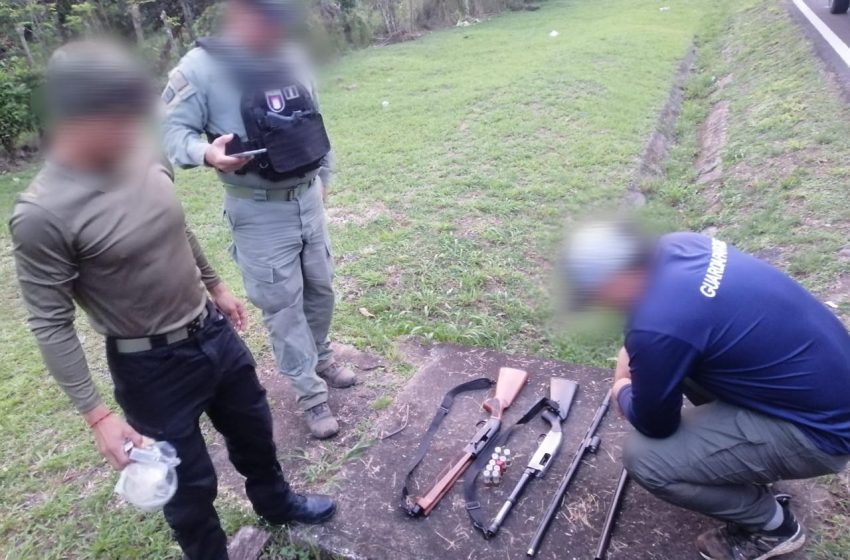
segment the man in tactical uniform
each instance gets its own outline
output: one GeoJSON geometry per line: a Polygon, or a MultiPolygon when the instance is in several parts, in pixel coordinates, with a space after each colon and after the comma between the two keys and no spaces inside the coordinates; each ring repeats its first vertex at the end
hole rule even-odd
{"type": "Polygon", "coordinates": [[[726,525],[706,532],[697,539],[697,550],[705,560],[763,560],[798,550],[805,542],[805,532],[782,497],[773,496],[769,484],[783,479],[802,479],[840,472],[850,460],[850,334],[838,318],[799,284],[775,268],[720,241],[695,233],[673,233],[654,240],[620,224],[601,223],[584,227],[571,238],[565,260],[565,271],[577,302],[611,307],[627,315],[624,348],[619,352],[612,393],[623,415],[636,429],[624,445],[623,462],[631,477],[654,495],[673,504],[725,521],[726,525]],[[698,407],[683,408],[683,393],[698,407]]]}
{"type": "Polygon", "coordinates": [[[222,35],[200,40],[171,73],[162,97],[167,106],[164,127],[165,146],[172,161],[181,167],[208,166],[215,168],[226,189],[225,213],[233,237],[232,255],[241,270],[248,298],[262,311],[279,370],[290,379],[312,435],[318,439],[334,436],[340,428],[327,403],[327,385],[338,388],[351,387],[356,381],[353,372],[334,361],[328,334],[333,313],[332,260],[322,198],[329,185],[330,146],[318,107],[312,79],[287,34],[298,19],[291,0],[229,0],[226,5],[222,35]]]}
{"type": "Polygon", "coordinates": [[[131,57],[113,45],[75,42],[56,51],[47,68],[46,89],[50,118],[46,164],[16,203],[10,223],[17,273],[31,326],[48,369],[91,427],[98,449],[114,468],[123,469],[129,461],[124,444],[142,445],[142,435],[173,444],[180,459],[177,491],[163,512],[188,560],[227,560],[226,538],[213,505],[217,490],[216,475],[199,426],[199,417],[205,412],[225,440],[231,462],[245,478],[245,490],[256,512],[271,523],[319,523],[333,516],[335,503],[327,496],[295,494],[287,484],[277,460],[270,413],[264,390],[256,376],[254,359],[232,327],[245,325],[245,309],[213,271],[188,227],[174,188],[171,172],[146,132],[156,98],[151,81],[131,57]],[[117,399],[127,422],[104,405],[92,380],[74,325],[75,302],[86,311],[95,329],[106,337],[107,357],[117,399]]]}

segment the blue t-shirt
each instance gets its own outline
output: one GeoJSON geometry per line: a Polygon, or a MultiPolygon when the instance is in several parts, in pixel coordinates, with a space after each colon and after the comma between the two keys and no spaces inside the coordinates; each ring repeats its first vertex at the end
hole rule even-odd
{"type": "Polygon", "coordinates": [[[679,425],[683,396],[681,382],[688,376],[720,400],[794,423],[821,449],[833,455],[850,454],[850,335],[836,316],[795,281],[763,261],[743,253],[721,241],[693,233],[672,233],[661,238],[646,292],[634,308],[626,328],[625,345],[630,358],[632,385],[621,391],[618,402],[631,423],[646,436],[664,438],[674,433],[679,425]]]}

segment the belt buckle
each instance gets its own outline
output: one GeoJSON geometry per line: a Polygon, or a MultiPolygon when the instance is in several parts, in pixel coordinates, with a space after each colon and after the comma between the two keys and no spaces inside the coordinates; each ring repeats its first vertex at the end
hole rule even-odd
{"type": "Polygon", "coordinates": [[[187,324],[185,328],[189,336],[196,334],[201,328],[201,321],[200,316],[187,324]]]}

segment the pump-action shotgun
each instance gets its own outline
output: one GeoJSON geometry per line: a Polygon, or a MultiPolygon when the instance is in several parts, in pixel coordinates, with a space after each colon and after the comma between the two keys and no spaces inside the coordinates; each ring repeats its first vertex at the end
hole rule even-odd
{"type": "Polygon", "coordinates": [[[601,443],[601,439],[596,434],[610,406],[612,392],[609,390],[602,403],[597,410],[586,433],[579,446],[554,496],[544,514],[536,531],[533,536],[527,552],[527,557],[534,557],[538,552],[545,535],[556,516],[563,502],[568,489],[584,458],[587,453],[596,453],[601,443]]]}
{"type": "Polygon", "coordinates": [[[517,484],[487,529],[485,536],[489,538],[496,534],[507,516],[513,507],[520,498],[528,482],[533,478],[543,477],[551,465],[561,445],[562,437],[562,431],[561,426],[567,417],[570,407],[578,388],[575,382],[562,378],[553,377],[550,381],[550,400],[558,405],[556,410],[549,405],[540,416],[550,425],[550,429],[536,450],[517,484]]]}

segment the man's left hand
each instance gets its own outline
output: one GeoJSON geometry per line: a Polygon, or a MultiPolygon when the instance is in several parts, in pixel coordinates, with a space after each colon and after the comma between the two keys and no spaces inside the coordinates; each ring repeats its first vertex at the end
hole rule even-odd
{"type": "Polygon", "coordinates": [[[248,315],[244,303],[233,295],[224,283],[221,282],[209,290],[211,298],[216,305],[227,317],[237,331],[241,331],[248,327],[248,315]]]}
{"type": "Polygon", "coordinates": [[[617,359],[613,381],[615,385],[620,379],[631,379],[630,367],[629,366],[630,359],[625,347],[621,347],[617,357],[617,359]]]}

